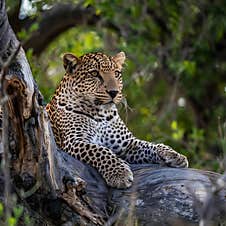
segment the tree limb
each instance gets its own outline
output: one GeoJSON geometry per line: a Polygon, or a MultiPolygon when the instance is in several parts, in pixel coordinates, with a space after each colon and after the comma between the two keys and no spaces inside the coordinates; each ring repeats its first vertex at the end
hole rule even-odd
{"type": "Polygon", "coordinates": [[[51,9],[42,12],[40,17],[38,17],[36,21],[28,18],[26,22],[23,26],[27,30],[31,24],[37,22],[38,24],[38,29],[32,33],[27,42],[23,45],[26,50],[32,47],[34,55],[39,55],[49,44],[54,39],[60,34],[72,27],[80,26],[85,25],[94,25],[98,22],[99,18],[95,13],[95,10],[91,7],[85,8],[80,5],[71,4],[67,3],[64,4],[62,3],[55,4],[51,9]]]}

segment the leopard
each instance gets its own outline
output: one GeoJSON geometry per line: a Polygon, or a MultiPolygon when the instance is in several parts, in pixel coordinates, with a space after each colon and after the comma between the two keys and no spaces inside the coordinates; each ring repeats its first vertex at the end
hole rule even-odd
{"type": "Polygon", "coordinates": [[[106,182],[108,186],[122,189],[129,188],[133,182],[133,173],[131,169],[131,164],[157,164],[168,167],[184,168],[188,167],[188,162],[187,157],[175,151],[171,147],[161,143],[156,143],[139,139],[135,137],[125,124],[118,112],[118,104],[122,102],[123,98],[123,89],[122,72],[126,57],[125,52],[120,52],[113,56],[110,56],[100,52],[88,53],[78,57],[72,53],[65,53],[63,56],[63,64],[65,73],[49,103],[45,106],[53,131],[56,143],[61,149],[73,157],[97,169],[106,182]]]}

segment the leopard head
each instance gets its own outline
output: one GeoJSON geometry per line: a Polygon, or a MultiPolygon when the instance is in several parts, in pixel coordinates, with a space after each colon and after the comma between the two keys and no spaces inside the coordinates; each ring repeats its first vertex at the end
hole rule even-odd
{"type": "Polygon", "coordinates": [[[70,53],[66,53],[63,57],[63,61],[64,67],[66,71],[66,76],[68,76],[72,82],[72,88],[76,95],[84,96],[92,101],[96,105],[103,105],[111,103],[115,103],[116,104],[120,102],[122,98],[122,87],[123,89],[122,79],[121,75],[122,67],[126,58],[124,52],[120,52],[114,56],[109,56],[102,53],[89,53],[82,56],[78,57],[70,53]]]}

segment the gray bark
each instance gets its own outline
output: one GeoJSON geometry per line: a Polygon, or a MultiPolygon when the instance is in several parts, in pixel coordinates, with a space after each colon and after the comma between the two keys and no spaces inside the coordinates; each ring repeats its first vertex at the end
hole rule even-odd
{"type": "Polygon", "coordinates": [[[150,164],[140,165],[130,165],[134,173],[134,183],[132,187],[128,189],[115,189],[107,187],[104,181],[95,169],[72,158],[65,153],[59,151],[61,162],[61,166],[69,171],[71,175],[78,176],[84,179],[87,184],[86,190],[86,194],[90,200],[92,207],[95,207],[95,211],[108,217],[110,209],[110,216],[106,225],[110,225],[114,222],[117,225],[136,225],[136,221],[140,225],[198,225],[204,210],[204,206],[209,202],[213,207],[208,211],[208,222],[213,223],[212,225],[216,225],[225,221],[226,209],[226,189],[221,190],[214,195],[211,191],[216,184],[221,175],[213,172],[193,169],[180,169],[164,167],[164,168],[157,165],[150,164]],[[211,203],[208,199],[212,196],[211,203]]]}
{"type": "MultiPolygon", "coordinates": [[[[45,110],[42,104],[42,97],[32,77],[31,71],[22,48],[18,47],[19,43],[9,25],[5,10],[4,1],[0,1],[0,56],[2,60],[1,69],[1,83],[3,110],[3,119],[8,121],[3,128],[4,146],[9,152],[9,168],[12,181],[11,186],[13,190],[24,190],[23,194],[17,192],[19,199],[29,207],[28,211],[35,219],[36,225],[155,225],[197,225],[201,218],[207,222],[222,223],[224,219],[226,206],[225,202],[226,190],[219,181],[221,175],[216,173],[190,169],[161,168],[155,165],[131,165],[134,173],[134,183],[132,187],[126,190],[109,188],[95,169],[71,157],[65,153],[57,149],[45,110]],[[8,60],[13,54],[12,61],[8,60]],[[212,208],[207,208],[209,204],[212,208]]],[[[0,181],[2,182],[6,179],[1,174],[0,181]]],[[[3,188],[3,183],[0,183],[0,192],[3,188]]]]}

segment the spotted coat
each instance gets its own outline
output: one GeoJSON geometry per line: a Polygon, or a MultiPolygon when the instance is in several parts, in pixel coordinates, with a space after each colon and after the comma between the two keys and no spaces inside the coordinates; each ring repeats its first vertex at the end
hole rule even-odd
{"type": "Polygon", "coordinates": [[[128,163],[142,164],[143,163],[155,163],[175,167],[188,167],[188,162],[186,157],[176,152],[171,148],[163,144],[156,144],[138,139],[130,132],[120,117],[116,106],[122,99],[122,90],[123,86],[121,74],[123,64],[125,60],[125,54],[122,51],[113,57],[100,53],[90,53],[78,58],[72,54],[65,54],[63,60],[66,73],[49,104],[46,107],[54,133],[56,141],[60,148],[74,157],[95,167],[105,179],[108,185],[115,187],[122,188],[130,187],[133,180],[133,176],[128,163]]]}

